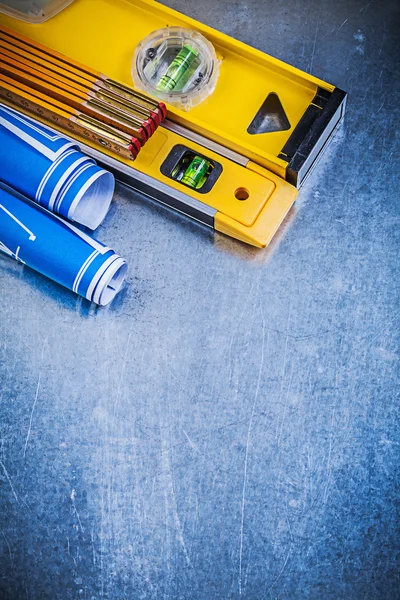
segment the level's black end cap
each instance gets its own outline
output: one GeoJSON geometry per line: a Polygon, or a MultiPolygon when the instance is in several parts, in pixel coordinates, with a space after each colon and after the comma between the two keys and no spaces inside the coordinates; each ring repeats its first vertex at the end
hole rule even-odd
{"type": "Polygon", "coordinates": [[[336,87],[331,93],[323,88],[318,88],[316,95],[280,153],[279,158],[287,161],[286,178],[288,182],[299,188],[302,184],[335,132],[345,113],[347,93],[336,87]]]}

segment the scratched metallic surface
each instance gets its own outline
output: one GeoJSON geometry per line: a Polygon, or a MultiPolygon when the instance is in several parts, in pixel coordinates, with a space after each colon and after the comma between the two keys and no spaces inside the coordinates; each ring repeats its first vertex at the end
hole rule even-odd
{"type": "Polygon", "coordinates": [[[99,310],[10,259],[0,258],[0,373],[1,377],[0,472],[0,600],[210,600],[214,599],[283,600],[374,600],[399,598],[399,412],[398,405],[399,260],[399,6],[396,1],[338,0],[200,1],[170,0],[167,4],[347,90],[350,95],[346,123],[301,192],[299,201],[269,251],[257,251],[208,231],[121,188],[99,236],[129,260],[130,274],[124,291],[109,308],[99,310]]]}

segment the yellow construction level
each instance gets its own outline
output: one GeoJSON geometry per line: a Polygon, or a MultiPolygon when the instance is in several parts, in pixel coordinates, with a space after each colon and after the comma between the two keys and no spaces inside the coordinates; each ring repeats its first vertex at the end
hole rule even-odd
{"type": "Polygon", "coordinates": [[[57,16],[42,25],[31,25],[0,14],[0,23],[77,60],[128,85],[132,85],[131,62],[137,44],[152,31],[169,26],[179,26],[199,31],[213,44],[221,63],[218,84],[213,94],[203,102],[187,112],[168,106],[168,118],[147,143],[133,162],[106,149],[100,152],[96,144],[74,133],[82,148],[115,173],[119,180],[153,198],[221,232],[255,246],[264,247],[269,243],[297,196],[297,190],[341,121],[345,110],[346,94],[337,88],[260,52],[152,0],[77,0],[57,16]],[[165,165],[180,151],[203,156],[217,166],[219,175],[212,188],[205,192],[189,188],[171,177],[165,165]]]}

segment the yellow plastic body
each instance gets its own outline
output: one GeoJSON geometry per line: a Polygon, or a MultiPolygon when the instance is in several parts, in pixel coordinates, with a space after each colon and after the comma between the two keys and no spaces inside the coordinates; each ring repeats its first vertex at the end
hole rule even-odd
{"type": "Polygon", "coordinates": [[[183,112],[169,105],[169,110],[176,121],[244,155],[248,158],[284,177],[286,162],[277,157],[315,95],[318,86],[331,91],[335,88],[326,83],[152,0],[79,0],[48,22],[35,26],[1,15],[5,25],[15,29],[106,74],[131,86],[131,63],[136,45],[152,31],[169,26],[179,26],[198,30],[212,42],[221,60],[220,78],[214,93],[202,103],[188,112],[183,112]],[[271,92],[278,94],[291,125],[291,129],[262,135],[250,135],[246,130],[267,96],[271,92]]]}
{"type": "Polygon", "coordinates": [[[215,220],[215,229],[252,245],[262,247],[268,244],[297,196],[297,190],[284,180],[286,163],[277,156],[314,96],[318,86],[333,90],[327,84],[151,0],[79,0],[49,21],[41,25],[30,25],[0,14],[1,23],[86,64],[115,79],[131,85],[131,63],[136,44],[155,29],[174,25],[196,29],[205,35],[214,45],[222,61],[220,79],[213,95],[203,103],[186,113],[169,106],[170,119],[243,155],[250,160],[245,168],[166,129],[159,129],[143,149],[134,163],[135,168],[213,207],[218,211],[215,220]],[[175,144],[181,144],[220,163],[224,170],[212,190],[205,195],[185,187],[161,174],[160,167],[175,144]],[[247,133],[247,128],[268,94],[273,91],[279,95],[292,126],[291,130],[254,136],[247,133]],[[235,195],[239,187],[248,191],[247,200],[239,200],[235,195]]]}
{"type": "Polygon", "coordinates": [[[197,144],[184,140],[186,146],[196,153],[205,154],[222,165],[222,172],[211,191],[204,195],[188,188],[162,174],[160,168],[174,146],[182,143],[182,137],[168,130],[158,130],[139,154],[135,162],[135,168],[211,206],[217,210],[214,226],[216,230],[247,243],[259,247],[266,247],[297,197],[297,189],[288,183],[259,165],[249,163],[246,167],[239,165],[208,150],[197,144]],[[246,190],[247,200],[239,200],[236,196],[238,190],[246,190]]]}

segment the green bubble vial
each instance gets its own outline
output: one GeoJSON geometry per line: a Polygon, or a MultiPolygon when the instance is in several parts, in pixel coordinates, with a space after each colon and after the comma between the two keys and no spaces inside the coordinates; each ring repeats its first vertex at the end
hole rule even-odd
{"type": "Polygon", "coordinates": [[[186,170],[181,180],[182,183],[188,186],[193,189],[199,189],[203,186],[212,167],[211,163],[207,160],[197,155],[192,161],[186,170]]]}
{"type": "Polygon", "coordinates": [[[181,81],[199,54],[195,49],[188,45],[185,44],[168,68],[166,72],[157,84],[157,89],[160,91],[168,92],[175,89],[181,81]]]}

